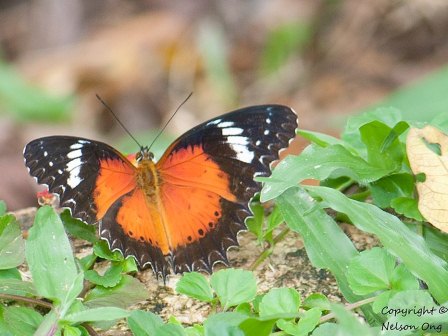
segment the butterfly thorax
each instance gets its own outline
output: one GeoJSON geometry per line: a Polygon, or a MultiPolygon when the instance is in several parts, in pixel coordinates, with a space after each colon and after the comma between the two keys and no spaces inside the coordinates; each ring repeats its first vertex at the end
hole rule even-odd
{"type": "Polygon", "coordinates": [[[136,155],[137,166],[136,173],[136,178],[137,186],[142,190],[149,201],[154,201],[155,196],[158,183],[158,177],[157,170],[155,164],[153,160],[153,154],[146,148],[148,147],[143,147],[141,151],[136,155]]]}

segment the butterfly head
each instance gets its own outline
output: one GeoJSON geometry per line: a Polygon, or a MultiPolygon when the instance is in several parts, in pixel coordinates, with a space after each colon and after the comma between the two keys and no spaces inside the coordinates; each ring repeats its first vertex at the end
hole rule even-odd
{"type": "Polygon", "coordinates": [[[154,158],[154,154],[150,151],[148,146],[142,146],[140,149],[140,150],[136,155],[135,159],[137,163],[141,163],[143,161],[152,161],[154,158]]]}

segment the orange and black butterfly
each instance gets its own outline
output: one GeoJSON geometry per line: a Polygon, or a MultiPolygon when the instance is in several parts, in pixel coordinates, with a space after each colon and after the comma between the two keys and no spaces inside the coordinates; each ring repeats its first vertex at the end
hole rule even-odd
{"type": "Polygon", "coordinates": [[[156,274],[165,278],[170,268],[176,273],[195,270],[211,271],[214,264],[219,261],[227,264],[227,248],[238,245],[237,233],[245,228],[245,219],[252,214],[248,205],[250,200],[261,188],[261,184],[253,179],[257,176],[269,176],[270,164],[277,159],[279,151],[286,147],[295,134],[297,126],[297,116],[289,107],[278,105],[264,105],[244,108],[221,116],[201,124],[188,131],[171,144],[159,161],[155,162],[148,147],[142,147],[138,153],[128,158],[107,144],[82,138],[66,136],[53,136],[36,139],[27,144],[24,150],[25,164],[38,183],[47,185],[50,192],[58,195],[61,207],[70,208],[73,216],[90,224],[99,223],[99,236],[108,242],[111,249],[121,251],[124,256],[133,256],[142,268],[149,263],[156,274]]]}

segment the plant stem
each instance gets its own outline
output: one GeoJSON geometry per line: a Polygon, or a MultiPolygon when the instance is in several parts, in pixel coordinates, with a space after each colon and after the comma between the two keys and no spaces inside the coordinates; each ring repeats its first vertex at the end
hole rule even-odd
{"type": "MultiPolygon", "coordinates": [[[[367,304],[372,302],[375,301],[376,297],[371,297],[360,301],[345,305],[345,309],[348,310],[353,310],[367,304]]],[[[321,317],[319,321],[319,324],[321,324],[335,318],[335,317],[334,313],[330,313],[321,317]]]]}
{"type": "Polygon", "coordinates": [[[0,299],[7,299],[17,301],[25,302],[31,304],[36,305],[50,309],[52,310],[53,306],[52,304],[42,300],[38,299],[29,298],[17,295],[9,294],[0,294],[0,299]]]}
{"type": "Polygon", "coordinates": [[[264,250],[263,251],[259,256],[251,265],[249,268],[249,270],[253,271],[262,263],[272,254],[274,246],[279,242],[284,239],[285,236],[289,233],[290,229],[286,227],[273,239],[272,245],[268,248],[264,250]]]}

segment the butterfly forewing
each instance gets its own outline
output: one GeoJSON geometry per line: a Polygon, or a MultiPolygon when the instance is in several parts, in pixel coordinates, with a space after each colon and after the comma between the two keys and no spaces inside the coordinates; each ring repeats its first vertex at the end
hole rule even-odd
{"type": "Polygon", "coordinates": [[[24,150],[24,158],[30,174],[36,178],[38,183],[47,185],[50,192],[57,194],[60,200],[60,206],[70,208],[73,216],[78,218],[90,224],[97,222],[98,218],[99,205],[104,206],[95,199],[99,197],[103,185],[107,184],[107,193],[111,196],[117,198],[126,191],[126,186],[132,188],[133,172],[134,167],[119,152],[106,144],[99,142],[81,138],[65,136],[51,136],[34,140],[27,144],[24,150]],[[108,163],[115,163],[120,179],[114,173],[113,176],[108,175],[109,170],[108,163]]]}

